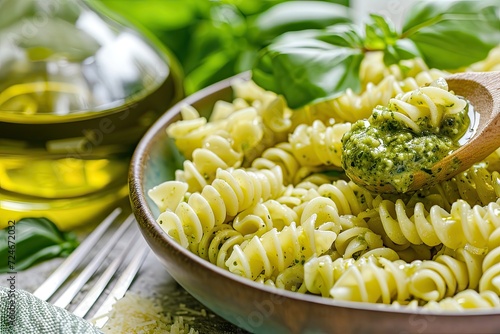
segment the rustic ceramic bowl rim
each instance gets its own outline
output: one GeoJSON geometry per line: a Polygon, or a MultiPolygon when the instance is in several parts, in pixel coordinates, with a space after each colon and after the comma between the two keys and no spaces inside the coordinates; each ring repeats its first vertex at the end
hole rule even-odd
{"type": "Polygon", "coordinates": [[[215,265],[199,257],[183,247],[165,233],[156,221],[146,199],[146,192],[143,187],[145,159],[154,143],[156,135],[165,129],[165,124],[177,115],[182,105],[190,105],[204,97],[210,95],[231,85],[234,80],[247,80],[251,77],[248,71],[230,78],[226,79],[201,90],[187,97],[172,107],[153,124],[143,137],[137,146],[132,158],[129,174],[129,183],[131,204],[142,232],[146,230],[159,240],[201,267],[215,273],[236,281],[253,289],[257,289],[268,293],[285,297],[294,300],[305,301],[311,303],[360,310],[375,311],[385,313],[396,313],[438,316],[459,316],[500,315],[500,311],[492,310],[446,311],[432,310],[423,308],[413,309],[405,307],[397,308],[393,306],[384,304],[359,302],[339,301],[315,295],[304,294],[271,287],[234,274],[215,265]]]}

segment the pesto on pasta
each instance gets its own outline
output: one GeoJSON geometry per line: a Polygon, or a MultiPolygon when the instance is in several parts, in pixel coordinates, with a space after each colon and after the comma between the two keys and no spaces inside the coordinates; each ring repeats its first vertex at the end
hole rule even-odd
{"type": "MultiPolygon", "coordinates": [[[[396,125],[419,132],[431,133],[438,125],[453,142],[464,131],[466,103],[448,91],[443,81],[434,81],[447,75],[444,71],[428,68],[422,60],[405,61],[405,72],[384,67],[381,57],[366,57],[361,67],[364,89],[358,96],[348,90],[340,97],[292,111],[283,98],[258,86],[251,80],[233,82],[234,100],[217,102],[209,119],[203,118],[192,106],[182,108],[182,119],[167,127],[167,132],[186,159],[175,177],[149,190],[149,195],[162,212],[156,220],[169,236],[191,252],[232,273],[272,287],[345,301],[389,304],[393,307],[463,310],[473,308],[492,308],[500,306],[500,268],[497,263],[500,255],[500,150],[454,178],[412,193],[384,194],[373,192],[351,181],[346,173],[349,160],[340,161],[342,153],[349,149],[349,131],[364,127],[367,110],[376,110],[371,121],[391,126],[393,117],[399,120],[396,125]],[[432,112],[419,110],[415,89],[436,107],[432,112]],[[365,70],[375,67],[380,75],[365,70]],[[394,114],[404,109],[406,113],[394,114]]],[[[484,61],[473,65],[469,70],[487,70],[500,62],[498,50],[484,61]]],[[[415,158],[415,167],[422,162],[415,158]]]]}
{"type": "Polygon", "coordinates": [[[369,186],[374,189],[381,189],[388,184],[398,192],[403,193],[407,191],[413,180],[415,172],[430,170],[433,165],[445,157],[460,146],[458,141],[466,132],[470,123],[468,115],[468,104],[465,99],[459,97],[449,91],[445,79],[440,78],[429,85],[404,94],[400,94],[390,100],[387,106],[376,106],[368,120],[358,120],[343,137],[342,142],[344,150],[342,156],[342,164],[345,171],[353,180],[369,186]]]}

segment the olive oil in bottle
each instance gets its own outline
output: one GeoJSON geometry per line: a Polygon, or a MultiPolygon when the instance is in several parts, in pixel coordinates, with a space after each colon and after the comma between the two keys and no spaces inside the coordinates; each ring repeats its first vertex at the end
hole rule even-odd
{"type": "Polygon", "coordinates": [[[89,223],[128,195],[127,178],[130,159],[136,144],[147,129],[161,114],[182,97],[180,73],[173,57],[157,43],[137,30],[112,19],[102,13],[100,8],[83,1],[37,0],[5,0],[0,5],[0,217],[0,228],[10,220],[18,220],[24,217],[44,216],[52,220],[63,230],[89,223]]]}

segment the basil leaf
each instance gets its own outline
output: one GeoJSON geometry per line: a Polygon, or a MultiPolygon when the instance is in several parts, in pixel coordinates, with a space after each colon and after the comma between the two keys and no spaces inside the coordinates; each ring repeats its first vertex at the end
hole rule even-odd
{"type": "Polygon", "coordinates": [[[384,51],[384,63],[387,65],[398,64],[401,60],[412,59],[419,57],[423,57],[414,42],[408,39],[400,39],[395,42],[394,45],[388,45],[384,51]]]}
{"type": "Polygon", "coordinates": [[[76,237],[73,233],[60,231],[53,222],[45,218],[23,218],[17,222],[14,226],[0,230],[0,261],[0,273],[4,273],[13,270],[9,265],[15,264],[14,270],[23,270],[41,261],[61,256],[66,256],[74,250],[78,246],[78,242],[76,237]],[[12,245],[15,245],[15,259],[8,256],[12,254],[12,245]]]}
{"type": "Polygon", "coordinates": [[[299,108],[307,104],[337,97],[348,88],[358,92],[360,88],[359,67],[364,55],[361,49],[362,39],[360,35],[352,25],[337,25],[325,30],[309,30],[284,34],[261,52],[252,70],[252,78],[259,86],[284,96],[290,108],[294,109],[299,108]]]}
{"type": "Polygon", "coordinates": [[[416,45],[410,39],[400,39],[400,36],[392,22],[379,15],[372,14],[370,15],[371,21],[365,25],[365,33],[364,48],[369,51],[384,51],[384,63],[387,65],[397,64],[400,60],[411,59],[422,56],[416,45]]]}
{"type": "Polygon", "coordinates": [[[249,26],[251,38],[266,44],[270,42],[276,37],[286,32],[303,30],[304,29],[321,29],[334,24],[351,22],[351,13],[348,7],[338,4],[321,1],[292,1],[279,4],[272,7],[251,20],[249,26]]]}
{"type": "Polygon", "coordinates": [[[358,26],[351,24],[341,24],[333,26],[327,28],[321,33],[317,35],[317,39],[334,45],[347,47],[351,48],[355,48],[362,49],[364,44],[364,39],[363,35],[358,26]]]}
{"type": "Polygon", "coordinates": [[[363,56],[362,50],[338,46],[318,40],[307,39],[289,43],[272,45],[265,49],[252,73],[253,80],[262,87],[275,92],[284,96],[290,108],[295,109],[303,106],[309,103],[337,97],[348,88],[360,90],[359,67],[363,56]]]}
{"type": "Polygon", "coordinates": [[[482,0],[484,1],[421,1],[416,3],[403,25],[402,38],[408,38],[414,42],[426,63],[431,67],[443,69],[456,69],[484,59],[492,48],[500,44],[500,13],[497,1],[482,0]]]}
{"type": "Polygon", "coordinates": [[[395,44],[399,37],[399,35],[396,31],[394,26],[390,20],[386,20],[381,15],[370,14],[371,22],[365,25],[365,38],[364,45],[367,50],[384,50],[387,46],[395,44]]]}
{"type": "Polygon", "coordinates": [[[362,49],[364,44],[364,38],[358,27],[353,24],[338,24],[322,30],[316,29],[310,29],[285,33],[278,37],[273,41],[272,45],[280,45],[293,44],[300,40],[316,40],[325,42],[333,45],[345,47],[362,49]]]}

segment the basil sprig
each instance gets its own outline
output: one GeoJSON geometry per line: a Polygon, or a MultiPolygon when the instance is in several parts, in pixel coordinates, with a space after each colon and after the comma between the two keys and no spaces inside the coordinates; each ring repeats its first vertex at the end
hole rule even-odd
{"type": "Polygon", "coordinates": [[[54,223],[48,219],[44,218],[23,218],[13,226],[0,230],[0,273],[22,270],[42,261],[57,257],[64,257],[70,254],[79,244],[77,239],[74,233],[60,231],[54,223]]]}
{"type": "Polygon", "coordinates": [[[270,43],[278,36],[286,32],[295,31],[299,31],[305,29],[320,29],[340,23],[347,23],[352,22],[350,8],[336,3],[332,3],[324,1],[306,0],[293,0],[295,1],[283,2],[275,5],[270,8],[259,15],[249,18],[248,23],[248,37],[256,44],[270,43]]]}
{"type": "Polygon", "coordinates": [[[432,1],[417,2],[408,15],[403,26],[401,37],[412,40],[421,52],[422,56],[429,66],[442,69],[456,69],[484,59],[492,48],[500,44],[500,9],[498,1],[432,1]]]}
{"type": "Polygon", "coordinates": [[[363,54],[362,50],[355,45],[359,42],[359,36],[347,25],[337,25],[326,31],[295,32],[284,35],[276,42],[259,58],[256,66],[253,70],[252,76],[254,81],[260,86],[285,96],[290,107],[301,106],[305,101],[310,102],[312,97],[319,100],[323,97],[332,97],[350,87],[359,88],[359,82],[358,73],[363,54]],[[306,34],[309,38],[295,38],[306,34]]]}
{"type": "Polygon", "coordinates": [[[491,49],[500,44],[500,11],[495,0],[478,1],[422,1],[417,3],[406,18],[401,32],[397,31],[391,22],[378,15],[371,15],[371,21],[362,27],[358,27],[351,24],[341,24],[319,30],[292,32],[283,35],[261,51],[252,69],[253,80],[262,87],[283,95],[292,109],[296,109],[305,105],[337,97],[349,87],[358,93],[360,89],[359,66],[366,53],[374,51],[383,51],[386,65],[395,64],[402,60],[422,57],[430,67],[451,70],[466,66],[485,58],[491,49]]]}

